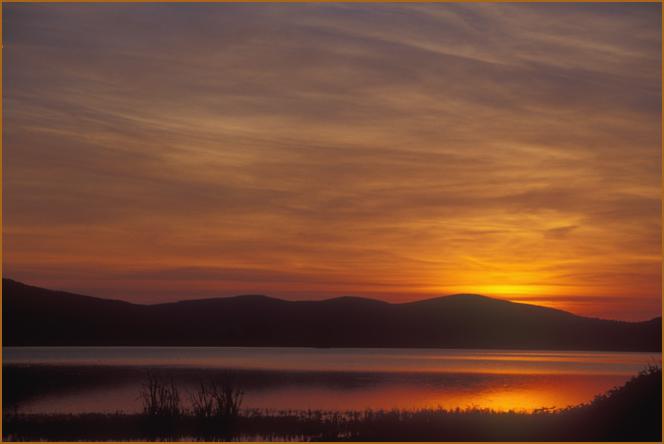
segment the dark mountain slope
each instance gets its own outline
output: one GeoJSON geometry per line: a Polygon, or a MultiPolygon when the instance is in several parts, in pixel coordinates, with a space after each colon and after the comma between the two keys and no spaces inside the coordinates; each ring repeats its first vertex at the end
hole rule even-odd
{"type": "Polygon", "coordinates": [[[585,318],[563,311],[526,304],[520,304],[474,295],[456,295],[402,304],[395,304],[355,297],[344,297],[321,301],[287,301],[258,295],[196,300],[146,306],[42,289],[3,279],[3,331],[4,345],[16,346],[41,345],[212,346],[298,346],[321,347],[438,347],[661,351],[661,318],[634,323],[585,318]]]}
{"type": "Polygon", "coordinates": [[[3,345],[53,345],[80,344],[111,345],[117,342],[129,342],[142,322],[148,311],[148,307],[115,300],[109,300],[63,292],[47,290],[22,284],[8,279],[3,279],[3,345]]]}

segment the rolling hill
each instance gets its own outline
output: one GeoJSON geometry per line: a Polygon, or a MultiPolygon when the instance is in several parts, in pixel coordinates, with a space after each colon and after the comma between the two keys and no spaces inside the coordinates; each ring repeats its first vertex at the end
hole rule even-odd
{"type": "Polygon", "coordinates": [[[320,301],[288,301],[257,295],[249,295],[150,305],[142,305],[38,288],[3,278],[3,346],[287,346],[310,347],[431,347],[452,348],[647,351],[661,351],[661,317],[645,322],[624,322],[583,317],[555,309],[500,300],[477,295],[454,295],[407,303],[395,304],[364,298],[344,297],[320,301]]]}

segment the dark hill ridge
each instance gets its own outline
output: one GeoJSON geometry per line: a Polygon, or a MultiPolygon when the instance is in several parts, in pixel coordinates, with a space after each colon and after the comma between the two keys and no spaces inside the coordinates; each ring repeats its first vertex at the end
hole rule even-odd
{"type": "Polygon", "coordinates": [[[314,347],[417,347],[588,350],[661,351],[661,317],[645,322],[623,322],[581,317],[564,311],[532,305],[515,303],[476,295],[455,295],[399,304],[351,296],[319,301],[287,301],[260,295],[248,295],[225,298],[203,299],[152,305],[141,305],[37,288],[3,278],[3,338],[5,346],[85,346],[105,345],[128,346],[291,346],[314,347]]]}

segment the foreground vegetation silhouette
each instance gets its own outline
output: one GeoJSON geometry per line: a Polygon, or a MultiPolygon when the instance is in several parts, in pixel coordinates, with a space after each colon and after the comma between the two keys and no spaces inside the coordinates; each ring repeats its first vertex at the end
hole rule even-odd
{"type": "Polygon", "coordinates": [[[498,412],[487,409],[436,409],[376,411],[293,411],[267,412],[256,410],[241,410],[242,392],[229,380],[202,382],[198,390],[191,394],[191,409],[182,408],[179,390],[173,383],[149,374],[141,392],[143,414],[27,414],[15,412],[4,412],[3,440],[58,441],[95,440],[188,440],[221,441],[239,440],[362,441],[661,441],[662,395],[662,375],[660,366],[649,366],[623,385],[598,396],[591,402],[563,409],[542,409],[531,413],[510,411],[498,412]]]}

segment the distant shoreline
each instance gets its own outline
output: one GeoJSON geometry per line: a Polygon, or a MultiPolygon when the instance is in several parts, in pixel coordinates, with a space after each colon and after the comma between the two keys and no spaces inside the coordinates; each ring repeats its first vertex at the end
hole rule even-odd
{"type": "Polygon", "coordinates": [[[254,295],[190,301],[146,306],[38,288],[3,278],[3,339],[6,346],[86,346],[163,347],[167,346],[206,347],[301,347],[321,349],[352,348],[415,348],[419,349],[536,350],[662,352],[662,319],[658,318],[643,322],[624,322],[582,317],[571,313],[535,305],[516,303],[475,295],[456,295],[401,304],[395,304],[360,298],[340,298],[322,301],[304,301],[294,302],[254,295]]]}
{"type": "Polygon", "coordinates": [[[583,353],[619,353],[632,354],[636,353],[647,354],[662,354],[664,350],[611,350],[589,349],[549,349],[527,348],[493,348],[437,347],[403,347],[381,346],[364,347],[360,346],[345,346],[341,347],[331,346],[283,346],[273,345],[263,346],[225,345],[221,346],[209,345],[198,346],[193,345],[73,345],[3,345],[1,349],[94,349],[98,348],[105,349],[257,349],[263,349],[274,350],[285,349],[318,350],[391,350],[452,351],[497,352],[520,352],[583,353]]]}

